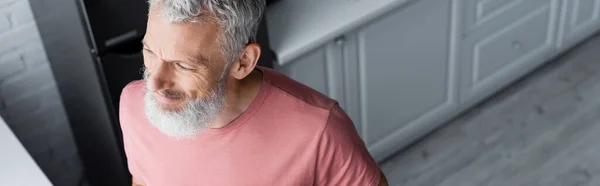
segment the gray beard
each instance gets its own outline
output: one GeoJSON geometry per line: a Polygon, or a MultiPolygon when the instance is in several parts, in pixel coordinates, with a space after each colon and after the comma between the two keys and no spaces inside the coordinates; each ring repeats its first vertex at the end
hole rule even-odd
{"type": "MultiPolygon", "coordinates": [[[[210,91],[208,97],[196,100],[186,99],[186,106],[178,110],[171,111],[163,109],[161,107],[154,96],[152,90],[147,90],[145,97],[145,114],[149,122],[161,132],[169,136],[177,138],[192,138],[198,135],[202,131],[208,127],[209,122],[213,120],[223,109],[226,102],[226,87],[225,76],[222,76],[214,89],[210,91]]],[[[144,77],[147,77],[147,72],[144,72],[144,77]]]]}

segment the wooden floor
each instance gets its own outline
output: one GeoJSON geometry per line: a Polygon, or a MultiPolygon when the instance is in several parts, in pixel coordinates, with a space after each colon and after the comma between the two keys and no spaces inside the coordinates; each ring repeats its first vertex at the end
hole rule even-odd
{"type": "Polygon", "coordinates": [[[529,76],[428,136],[386,161],[381,166],[391,185],[414,186],[570,186],[600,186],[600,36],[596,36],[580,46],[538,70],[529,76]]]}

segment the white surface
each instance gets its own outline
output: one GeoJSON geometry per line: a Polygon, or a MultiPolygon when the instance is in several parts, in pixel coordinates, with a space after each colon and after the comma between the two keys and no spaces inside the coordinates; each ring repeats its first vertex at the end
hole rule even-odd
{"type": "Polygon", "coordinates": [[[413,0],[284,0],[274,4],[268,8],[266,17],[268,26],[269,38],[271,46],[278,56],[279,65],[283,65],[291,61],[297,57],[351,30],[356,28],[385,13],[403,4],[413,0]]]}
{"type": "Polygon", "coordinates": [[[1,117],[0,118],[0,185],[5,186],[50,186],[52,185],[47,178],[17,139],[1,117]]]}

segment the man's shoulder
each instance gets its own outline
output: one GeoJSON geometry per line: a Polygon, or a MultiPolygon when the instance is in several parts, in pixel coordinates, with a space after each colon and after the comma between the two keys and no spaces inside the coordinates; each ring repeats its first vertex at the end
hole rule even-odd
{"type": "Polygon", "coordinates": [[[269,70],[262,70],[268,74],[270,83],[274,90],[272,93],[284,97],[288,97],[290,101],[295,102],[301,103],[303,105],[308,105],[312,107],[317,110],[330,110],[333,106],[337,104],[337,101],[328,97],[328,96],[305,85],[297,81],[292,79],[285,75],[275,71],[267,69],[269,70]]]}
{"type": "Polygon", "coordinates": [[[143,80],[139,80],[128,83],[122,90],[119,102],[119,116],[120,124],[122,128],[124,134],[132,132],[129,129],[132,125],[140,121],[140,119],[144,118],[143,111],[143,98],[145,91],[145,84],[143,80]]]}
{"type": "Polygon", "coordinates": [[[337,101],[311,88],[288,77],[278,72],[271,70],[263,70],[265,73],[270,84],[270,90],[265,104],[263,102],[262,115],[277,116],[281,121],[285,121],[288,127],[296,132],[305,131],[310,134],[319,133],[325,126],[328,121],[331,110],[337,106],[337,101]]]}
{"type": "Polygon", "coordinates": [[[121,102],[126,101],[130,101],[131,98],[144,92],[145,88],[145,84],[143,80],[137,80],[129,83],[124,87],[121,94],[121,98],[120,100],[121,102]]]}
{"type": "Polygon", "coordinates": [[[139,107],[143,100],[143,96],[145,91],[145,84],[143,80],[138,80],[131,82],[124,87],[121,93],[120,99],[119,101],[120,109],[119,109],[121,113],[128,109],[128,108],[132,108],[139,107]]]}

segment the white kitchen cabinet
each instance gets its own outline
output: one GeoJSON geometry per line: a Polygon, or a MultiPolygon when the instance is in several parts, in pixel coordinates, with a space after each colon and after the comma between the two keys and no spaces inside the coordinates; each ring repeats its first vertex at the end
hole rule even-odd
{"type": "Polygon", "coordinates": [[[337,2],[329,1],[306,0],[312,2],[298,1],[287,1],[272,8],[281,8],[268,14],[270,26],[283,25],[270,30],[277,40],[271,42],[275,52],[280,54],[276,69],[301,82],[337,100],[352,119],[374,158],[379,161],[412,143],[420,137],[516,80],[600,29],[600,0],[382,0],[337,2]],[[362,17],[352,17],[344,8],[359,12],[362,17]],[[343,23],[339,28],[334,25],[338,19],[343,23]],[[362,12],[366,6],[372,13],[362,12]],[[328,9],[333,11],[306,12],[328,9]]]}
{"type": "Polygon", "coordinates": [[[313,51],[276,69],[290,77],[338,100],[344,109],[353,120],[363,139],[374,157],[379,160],[396,151],[398,147],[406,145],[416,138],[436,127],[451,115],[457,105],[456,64],[449,60],[450,26],[450,0],[421,0],[386,15],[313,51]]]}
{"type": "Polygon", "coordinates": [[[324,94],[329,95],[328,92],[331,88],[328,85],[328,73],[329,69],[327,67],[331,60],[328,60],[328,54],[325,47],[321,47],[306,54],[292,62],[284,66],[280,67],[276,67],[277,70],[293,79],[310,87],[324,94]]]}
{"type": "Polygon", "coordinates": [[[593,34],[600,28],[600,0],[563,0],[561,7],[561,16],[558,33],[557,46],[558,48],[565,49],[570,47],[593,34]]]}
{"type": "Polygon", "coordinates": [[[449,61],[450,27],[450,0],[420,0],[411,3],[377,19],[357,30],[358,47],[357,47],[360,102],[361,113],[362,137],[375,159],[381,159],[390,154],[439,125],[457,107],[456,90],[456,66],[453,61],[449,61]]]}
{"type": "Polygon", "coordinates": [[[456,42],[457,52],[455,56],[461,69],[460,90],[461,103],[465,105],[471,105],[482,100],[508,84],[521,77],[553,56],[557,51],[554,45],[556,36],[555,31],[558,13],[558,0],[499,1],[483,0],[455,0],[453,19],[457,24],[453,32],[456,42]]]}
{"type": "Polygon", "coordinates": [[[356,33],[349,33],[335,40],[336,45],[339,49],[340,55],[334,55],[341,57],[339,60],[341,62],[338,69],[340,74],[337,78],[341,78],[337,82],[341,85],[339,91],[333,93],[333,97],[337,97],[345,111],[353,121],[360,135],[364,138],[363,124],[361,126],[361,114],[362,110],[361,106],[359,70],[358,40],[356,33]]]}
{"type": "Polygon", "coordinates": [[[449,52],[450,10],[450,0],[421,0],[386,15],[303,56],[277,69],[294,79],[330,96],[339,101],[344,109],[351,117],[373,156],[379,160],[396,151],[399,146],[403,146],[442,123],[441,121],[448,118],[457,106],[456,85],[456,65],[449,58],[449,52]]]}

